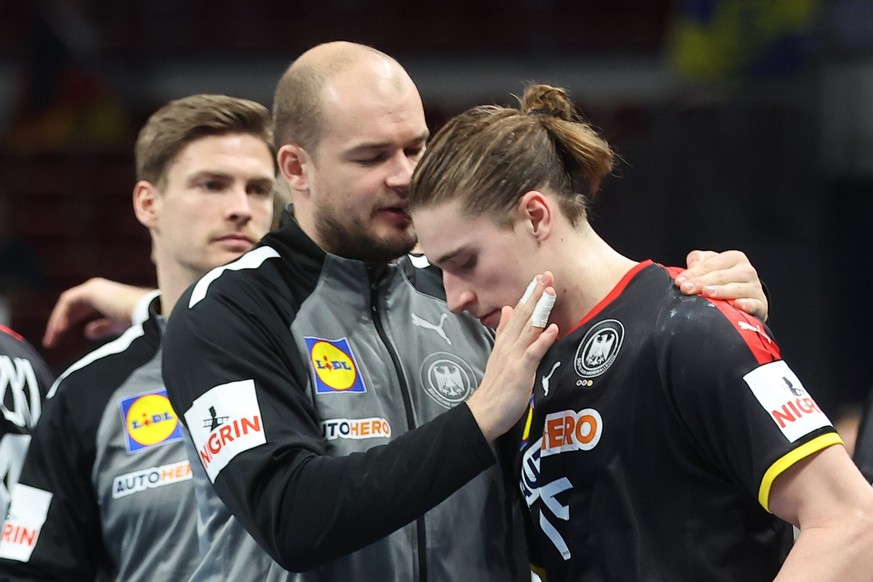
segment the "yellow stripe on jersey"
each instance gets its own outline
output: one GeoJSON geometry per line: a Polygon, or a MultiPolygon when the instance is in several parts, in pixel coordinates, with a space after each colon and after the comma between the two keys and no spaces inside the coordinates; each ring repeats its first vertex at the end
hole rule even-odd
{"type": "Polygon", "coordinates": [[[844,444],[840,436],[836,433],[827,433],[816,438],[791,451],[772,464],[763,477],[760,487],[758,497],[759,502],[769,513],[769,496],[772,485],[776,478],[786,470],[801,460],[832,445],[844,444]]]}
{"type": "Polygon", "coordinates": [[[529,408],[525,423],[524,429],[523,430],[522,441],[527,441],[530,434],[531,424],[532,426],[533,405],[532,398],[530,403],[529,408]]]}

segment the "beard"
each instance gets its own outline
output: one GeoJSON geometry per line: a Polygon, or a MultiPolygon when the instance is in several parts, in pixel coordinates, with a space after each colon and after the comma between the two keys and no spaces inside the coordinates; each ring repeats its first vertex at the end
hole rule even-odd
{"type": "Polygon", "coordinates": [[[416,243],[416,238],[412,230],[403,231],[394,237],[380,238],[371,233],[369,227],[363,220],[356,218],[343,222],[338,219],[336,213],[327,208],[317,208],[315,215],[315,229],[324,246],[324,250],[340,257],[357,260],[370,264],[387,264],[408,253],[416,243]]]}

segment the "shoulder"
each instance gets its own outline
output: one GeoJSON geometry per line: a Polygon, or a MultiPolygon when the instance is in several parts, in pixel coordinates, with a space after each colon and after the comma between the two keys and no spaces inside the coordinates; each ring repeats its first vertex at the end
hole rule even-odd
{"type": "Polygon", "coordinates": [[[442,282],[442,271],[437,267],[429,263],[427,257],[422,254],[415,254],[411,253],[401,258],[398,262],[398,267],[413,288],[420,293],[443,300],[445,300],[445,291],[442,282]]]}
{"type": "Polygon", "coordinates": [[[230,263],[212,270],[186,290],[177,302],[168,320],[163,340],[165,373],[179,365],[187,368],[191,357],[202,357],[205,350],[218,350],[223,354],[249,352],[266,341],[273,345],[277,338],[285,338],[291,323],[298,313],[301,301],[314,288],[315,283],[300,280],[292,271],[291,259],[271,246],[262,245],[230,263]]]}
{"type": "Polygon", "coordinates": [[[213,269],[204,275],[187,290],[176,309],[180,307],[191,309],[210,298],[227,294],[244,296],[254,288],[266,288],[270,280],[278,277],[277,264],[280,257],[279,252],[273,248],[265,245],[256,248],[243,255],[238,259],[229,263],[213,269]]]}
{"type": "Polygon", "coordinates": [[[709,299],[701,296],[684,296],[677,290],[671,290],[661,305],[655,334],[661,342],[669,342],[675,346],[683,346],[699,355],[707,353],[723,357],[734,351],[751,356],[760,364],[781,359],[780,348],[766,325],[756,318],[732,306],[726,301],[709,299]]]}
{"type": "Polygon", "coordinates": [[[0,325],[0,354],[12,357],[22,357],[34,362],[42,362],[42,358],[33,345],[28,342],[25,338],[13,330],[5,326],[0,325]]]}
{"type": "Polygon", "coordinates": [[[21,360],[26,361],[38,382],[46,385],[42,392],[44,393],[55,377],[43,358],[33,345],[15,331],[5,326],[0,326],[0,358],[5,358],[4,365],[8,365],[17,370],[15,377],[21,377],[21,360]]]}
{"type": "Polygon", "coordinates": [[[135,370],[154,358],[160,349],[160,341],[147,326],[154,323],[149,321],[129,327],[121,336],[89,353],[66,369],[53,384],[49,397],[52,398],[60,394],[79,396],[78,390],[87,390],[89,399],[101,394],[110,394],[135,370]]]}

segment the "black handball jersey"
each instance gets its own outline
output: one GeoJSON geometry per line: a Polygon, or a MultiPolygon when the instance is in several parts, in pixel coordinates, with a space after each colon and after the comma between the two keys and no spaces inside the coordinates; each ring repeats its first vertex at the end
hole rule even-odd
{"type": "Polygon", "coordinates": [[[0,514],[5,515],[9,499],[9,492],[19,476],[30,439],[30,432],[41,414],[42,404],[54,379],[53,375],[40,355],[21,335],[4,326],[0,326],[0,476],[0,514]]]}
{"type": "Polygon", "coordinates": [[[769,491],[776,477],[799,460],[840,441],[831,424],[784,361],[770,333],[760,321],[721,302],[682,295],[673,284],[674,273],[647,260],[630,271],[616,288],[545,355],[538,372],[527,433],[521,448],[519,472],[521,489],[530,513],[534,564],[545,569],[549,581],[768,581],[773,579],[791,546],[791,527],[768,512],[769,491]]]}

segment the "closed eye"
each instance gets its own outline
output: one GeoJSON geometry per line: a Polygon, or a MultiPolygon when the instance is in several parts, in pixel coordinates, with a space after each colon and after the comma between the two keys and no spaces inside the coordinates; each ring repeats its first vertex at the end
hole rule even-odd
{"type": "Polygon", "coordinates": [[[407,157],[412,159],[416,159],[420,158],[426,148],[423,146],[417,147],[407,148],[403,151],[407,157]]]}
{"type": "Polygon", "coordinates": [[[367,166],[371,166],[376,165],[386,160],[388,156],[386,153],[380,153],[370,156],[357,158],[353,161],[360,165],[367,166]]]}
{"type": "Polygon", "coordinates": [[[472,255],[457,266],[456,269],[458,272],[463,273],[471,271],[476,266],[477,262],[477,255],[472,255]]]}

